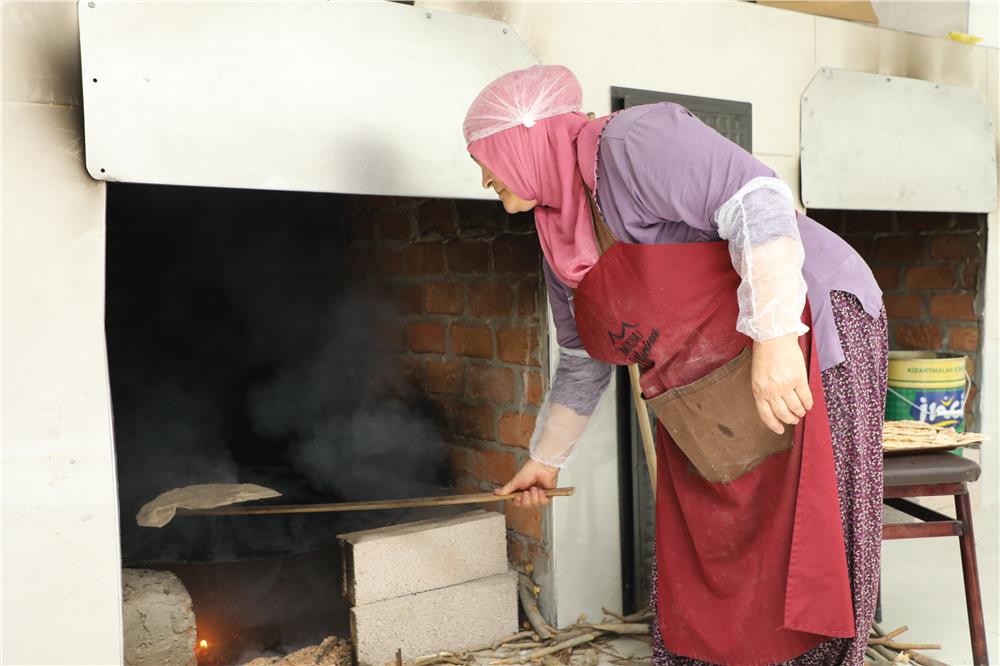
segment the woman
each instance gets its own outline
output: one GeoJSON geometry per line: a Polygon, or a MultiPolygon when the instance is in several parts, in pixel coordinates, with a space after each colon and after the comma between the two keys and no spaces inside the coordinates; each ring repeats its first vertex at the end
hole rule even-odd
{"type": "Polygon", "coordinates": [[[524,491],[514,504],[529,508],[549,503],[541,489],[555,487],[559,469],[566,466],[610,376],[611,364],[638,363],[643,390],[657,414],[657,544],[652,587],[654,664],[860,664],[874,610],[878,579],[881,526],[881,431],[886,373],[886,322],[880,292],[867,265],[844,241],[794,209],[790,192],[773,171],[672,103],[644,105],[591,121],[580,112],[582,90],[572,73],[560,66],[536,66],[500,77],[481,92],[467,113],[464,129],[469,151],[482,170],[483,186],[494,190],[509,213],[534,210],[560,350],[558,367],[538,418],[528,461],[498,493],[524,491]]]}

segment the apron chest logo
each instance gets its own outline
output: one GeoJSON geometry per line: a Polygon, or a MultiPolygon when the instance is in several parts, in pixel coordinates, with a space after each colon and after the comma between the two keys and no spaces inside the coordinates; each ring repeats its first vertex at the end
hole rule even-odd
{"type": "Polygon", "coordinates": [[[649,366],[649,354],[661,334],[657,328],[653,328],[648,335],[643,335],[638,329],[640,325],[621,321],[619,331],[607,331],[613,348],[624,356],[630,363],[645,367],[649,366]]]}

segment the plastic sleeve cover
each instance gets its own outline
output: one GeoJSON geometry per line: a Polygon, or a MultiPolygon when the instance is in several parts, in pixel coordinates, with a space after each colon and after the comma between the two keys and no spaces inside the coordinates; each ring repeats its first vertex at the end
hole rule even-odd
{"type": "Polygon", "coordinates": [[[538,414],[529,446],[529,454],[532,459],[550,466],[563,468],[568,467],[578,450],[577,446],[604,391],[610,382],[613,366],[593,359],[581,350],[561,349],[557,368],[549,391],[538,414]]]}
{"type": "Polygon", "coordinates": [[[737,290],[739,309],[736,329],[758,342],[793,333],[801,335],[810,329],[800,321],[805,302],[807,287],[802,274],[804,254],[791,193],[787,185],[777,178],[759,177],[751,180],[717,210],[715,215],[720,237],[728,241],[732,264],[743,280],[737,290]]]}

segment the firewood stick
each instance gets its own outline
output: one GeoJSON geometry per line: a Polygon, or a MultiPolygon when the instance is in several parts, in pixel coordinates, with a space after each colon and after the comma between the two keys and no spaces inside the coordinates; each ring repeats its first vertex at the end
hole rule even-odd
{"type": "Polygon", "coordinates": [[[585,634],[591,631],[590,627],[585,627],[583,628],[572,626],[558,632],[555,636],[555,641],[560,642],[565,641],[585,634]]]}
{"type": "Polygon", "coordinates": [[[627,622],[635,622],[651,618],[651,613],[648,606],[632,614],[624,616],[624,620],[627,622]]]}
{"type": "Polygon", "coordinates": [[[613,618],[619,621],[619,622],[626,623],[627,621],[623,615],[610,610],[606,607],[602,607],[602,611],[605,615],[613,618]]]}
{"type": "Polygon", "coordinates": [[[591,625],[593,629],[604,632],[633,635],[646,634],[650,634],[650,628],[648,624],[628,623],[615,623],[613,624],[597,624],[591,625]]]}
{"type": "Polygon", "coordinates": [[[884,638],[888,639],[892,639],[908,630],[908,626],[904,625],[888,633],[884,638]]]}
{"type": "Polygon", "coordinates": [[[433,660],[438,658],[442,655],[468,654],[488,650],[497,650],[502,644],[519,640],[526,638],[538,638],[534,631],[521,631],[509,635],[491,643],[480,644],[464,649],[460,653],[446,652],[440,652],[419,657],[408,663],[412,666],[421,666],[426,663],[428,659],[433,660]]]}
{"type": "MultiPolygon", "coordinates": [[[[486,645],[481,649],[497,649],[502,645],[520,640],[526,638],[538,638],[537,634],[533,631],[520,631],[486,645]]],[[[473,652],[480,651],[475,648],[471,648],[465,651],[473,652]]]]}
{"type": "Polygon", "coordinates": [[[533,584],[528,576],[522,574],[518,574],[518,595],[526,616],[535,633],[543,640],[547,640],[552,638],[552,634],[546,629],[544,620],[540,613],[537,602],[532,592],[533,584]]]}
{"type": "Polygon", "coordinates": [[[447,657],[454,656],[454,653],[448,652],[439,652],[434,654],[424,655],[406,663],[416,666],[427,666],[425,665],[436,663],[447,657]]]}
{"type": "MultiPolygon", "coordinates": [[[[894,662],[898,654],[893,652],[880,643],[873,643],[870,641],[875,640],[870,637],[868,649],[872,650],[881,657],[883,661],[894,662]]],[[[875,635],[876,639],[885,637],[886,633],[878,624],[874,623],[871,628],[871,632],[875,635]]]]}
{"type": "Polygon", "coordinates": [[[918,644],[898,643],[890,641],[887,641],[881,644],[886,647],[898,651],[915,649],[930,650],[937,650],[941,649],[941,644],[918,644]]]}
{"type": "MultiPolygon", "coordinates": [[[[478,493],[472,494],[403,499],[319,504],[242,506],[219,507],[207,509],[177,509],[177,515],[194,516],[293,514],[393,509],[491,503],[499,501],[510,501],[518,497],[520,493],[497,495],[493,493],[478,493]]],[[[543,490],[547,497],[562,497],[571,496],[576,489],[572,487],[543,490]]]]}
{"type": "Polygon", "coordinates": [[[875,651],[875,653],[881,655],[884,660],[888,661],[895,661],[896,657],[896,653],[891,650],[883,645],[872,645],[870,643],[868,647],[875,651]]]}
{"type": "Polygon", "coordinates": [[[518,664],[537,659],[579,645],[592,641],[600,635],[599,632],[589,632],[573,638],[560,642],[554,644],[546,648],[539,649],[517,657],[513,657],[492,662],[492,666],[500,666],[506,664],[518,664]]]}
{"type": "Polygon", "coordinates": [[[945,663],[927,656],[920,653],[914,652],[911,650],[907,650],[908,655],[909,654],[912,661],[920,666],[949,666],[945,663]]]}
{"type": "Polygon", "coordinates": [[[871,648],[866,648],[865,653],[873,663],[877,664],[882,663],[892,663],[886,659],[881,655],[871,648]]]}

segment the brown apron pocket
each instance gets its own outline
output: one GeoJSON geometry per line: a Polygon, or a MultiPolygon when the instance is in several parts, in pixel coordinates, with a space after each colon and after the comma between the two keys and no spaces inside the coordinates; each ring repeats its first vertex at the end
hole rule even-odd
{"type": "Polygon", "coordinates": [[[791,449],[793,428],[787,427],[782,435],[774,433],[762,421],[757,411],[751,387],[751,351],[748,346],[736,358],[693,383],[669,390],[647,400],[649,406],[699,474],[711,483],[728,483],[753,470],[771,455],[791,449]]]}

